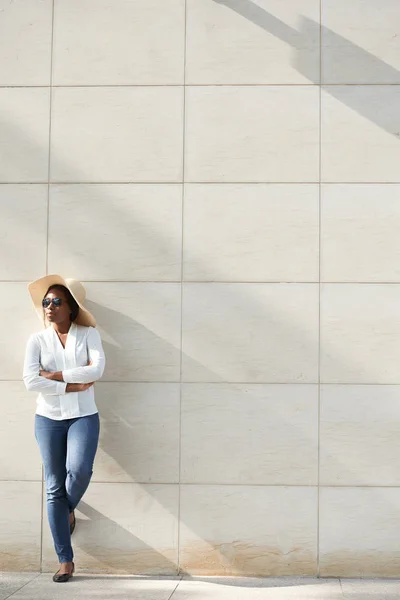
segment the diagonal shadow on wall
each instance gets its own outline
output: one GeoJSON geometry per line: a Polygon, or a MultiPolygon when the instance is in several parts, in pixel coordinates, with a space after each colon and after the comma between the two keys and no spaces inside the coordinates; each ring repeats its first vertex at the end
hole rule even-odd
{"type": "Polygon", "coordinates": [[[321,84],[326,92],[348,107],[395,137],[400,138],[400,111],[396,110],[388,111],[387,104],[383,107],[374,102],[366,102],[362,93],[357,93],[360,89],[353,86],[346,86],[346,83],[329,85],[329,81],[321,81],[315,77],[315,72],[307,58],[304,49],[310,47],[310,40],[315,40],[317,44],[321,33],[322,55],[323,63],[324,43],[328,44],[334,57],[334,48],[347,47],[356,72],[367,72],[374,71],[379,72],[379,80],[382,84],[395,82],[400,84],[400,72],[396,69],[379,58],[329,29],[302,15],[299,29],[294,29],[250,0],[213,0],[214,2],[225,6],[289,45],[294,49],[293,64],[297,70],[314,84],[321,84]],[[397,114],[397,119],[392,118],[397,114]]]}

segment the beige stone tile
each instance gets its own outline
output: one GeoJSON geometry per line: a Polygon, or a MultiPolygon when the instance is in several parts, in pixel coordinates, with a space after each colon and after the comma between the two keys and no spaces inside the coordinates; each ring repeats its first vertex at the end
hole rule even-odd
{"type": "Polygon", "coordinates": [[[400,351],[400,287],[395,284],[323,284],[321,294],[321,381],[325,383],[380,383],[387,384],[400,382],[397,356],[400,351]]]}
{"type": "Polygon", "coordinates": [[[180,284],[176,283],[86,283],[88,298],[86,305],[95,315],[103,341],[107,362],[103,380],[108,381],[178,381],[180,370],[180,337],[181,295],[180,284]]]}
{"type": "Polygon", "coordinates": [[[303,575],[316,574],[317,513],[317,493],[314,487],[216,486],[184,485],[181,491],[180,565],[188,574],[209,575],[218,574],[256,576],[303,575]]]}
{"type": "Polygon", "coordinates": [[[400,40],[397,27],[399,16],[399,7],[396,0],[383,0],[378,4],[361,0],[354,0],[350,2],[343,0],[324,0],[322,14],[322,59],[323,81],[327,83],[375,83],[383,83],[387,84],[400,83],[400,40]]]}
{"type": "Polygon", "coordinates": [[[324,385],[321,392],[320,455],[320,482],[325,485],[348,485],[395,486],[400,484],[400,402],[400,386],[382,385],[366,385],[362,386],[344,385],[324,385]]]}
{"type": "Polygon", "coordinates": [[[0,421],[0,466],[0,480],[36,480],[41,481],[42,477],[41,460],[34,433],[34,414],[36,409],[35,394],[26,391],[23,382],[12,382],[0,381],[0,410],[2,417],[0,421]]]}
{"type": "Polygon", "coordinates": [[[185,180],[195,182],[312,182],[318,180],[318,112],[319,101],[317,88],[301,86],[285,87],[243,86],[221,87],[208,86],[204,87],[188,87],[186,93],[186,147],[185,180]]]}
{"type": "Polygon", "coordinates": [[[184,384],[182,389],[181,480],[186,483],[243,484],[272,484],[308,485],[317,483],[318,459],[318,386],[300,385],[184,384]]]}
{"type": "Polygon", "coordinates": [[[9,184],[0,186],[0,204],[1,208],[0,235],[0,256],[4,257],[0,264],[0,279],[7,280],[33,280],[42,276],[46,268],[47,205],[47,185],[24,185],[9,184]]]}
{"type": "Polygon", "coordinates": [[[276,0],[259,0],[255,3],[237,2],[226,0],[189,0],[187,6],[187,34],[186,79],[189,84],[258,84],[290,83],[299,84],[319,81],[319,3],[315,0],[287,0],[283,2],[276,0]]]}
{"type": "Polygon", "coordinates": [[[398,508],[400,500],[400,488],[331,488],[320,489],[320,567],[322,576],[360,577],[398,577],[400,562],[398,543],[400,528],[398,516],[398,508]]]}
{"type": "Polygon", "coordinates": [[[136,482],[179,483],[179,437],[180,403],[179,384],[139,383],[100,383],[96,384],[96,402],[101,416],[101,431],[99,445],[94,470],[94,480],[110,482],[136,482]]]}
{"type": "Polygon", "coordinates": [[[42,182],[48,179],[49,124],[49,109],[50,103],[49,90],[45,88],[10,88],[2,87],[0,91],[0,122],[1,130],[0,151],[1,155],[0,168],[0,182],[42,182]]]}
{"type": "Polygon", "coordinates": [[[51,43],[52,19],[52,0],[32,0],[28,2],[0,0],[0,52],[2,59],[0,65],[0,86],[11,86],[50,85],[51,43]]]}
{"type": "Polygon", "coordinates": [[[51,158],[51,178],[53,182],[127,182],[160,181],[171,182],[182,181],[183,88],[179,87],[127,87],[107,87],[57,88],[53,90],[51,158]]]}
{"type": "Polygon", "coordinates": [[[178,84],[183,82],[184,28],[184,0],[136,0],[132,2],[120,0],[55,0],[54,52],[54,81],[58,85],[178,84]]]}
{"type": "MultiPolygon", "coordinates": [[[[73,538],[74,556],[80,572],[159,575],[177,573],[178,531],[178,486],[170,485],[141,485],[125,483],[98,483],[92,482],[87,491],[76,512],[77,523],[73,538]]],[[[53,570],[55,555],[49,527],[45,522],[43,546],[43,570],[53,570]]]]}
{"type": "Polygon", "coordinates": [[[322,192],[321,225],[321,278],[326,281],[357,282],[400,282],[400,240],[398,234],[400,223],[400,212],[398,200],[400,191],[400,186],[393,184],[362,184],[342,185],[323,185],[322,192]]]}
{"type": "MultiPolygon", "coordinates": [[[[8,283],[0,282],[0,313],[3,317],[0,321],[0,380],[21,380],[22,376],[25,348],[28,339],[31,334],[43,328],[37,316],[34,308],[27,288],[27,284],[18,282],[8,283]]],[[[31,402],[34,402],[34,394],[32,394],[31,402]]]]}
{"type": "Polygon", "coordinates": [[[318,329],[318,284],[260,284],[186,283],[184,287],[183,302],[183,381],[271,383],[312,383],[317,381],[318,351],[317,347],[318,329]]]}
{"type": "Polygon", "coordinates": [[[146,185],[69,184],[52,186],[50,198],[49,253],[49,272],[71,273],[80,280],[142,280],[179,281],[181,277],[182,199],[181,185],[146,185]]]}
{"type": "Polygon", "coordinates": [[[185,188],[184,211],[184,279],[199,281],[318,281],[318,230],[319,210],[318,185],[230,184],[188,184],[185,188]]]}
{"type": "Polygon", "coordinates": [[[341,86],[324,86],[322,93],[322,132],[321,155],[322,181],[337,182],[380,182],[395,183],[400,181],[398,166],[400,159],[400,115],[398,108],[400,101],[400,86],[341,86]]]}
{"type": "Polygon", "coordinates": [[[41,504],[42,486],[41,482],[0,481],[0,563],[2,571],[39,571],[40,566],[41,504]]]}

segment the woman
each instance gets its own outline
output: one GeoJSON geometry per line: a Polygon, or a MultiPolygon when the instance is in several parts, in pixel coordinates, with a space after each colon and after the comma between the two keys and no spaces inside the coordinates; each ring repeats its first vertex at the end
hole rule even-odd
{"type": "Polygon", "coordinates": [[[72,576],[74,571],[73,552],[71,544],[71,535],[75,525],[74,510],[88,487],[91,477],[99,436],[99,418],[94,396],[93,383],[103,375],[105,359],[101,341],[93,316],[82,305],[86,291],[78,281],[66,280],[57,275],[49,275],[28,285],[37,313],[47,326],[44,330],[31,336],[27,344],[23,377],[27,390],[39,392],[35,420],[35,433],[43,462],[46,482],[48,519],[60,567],[52,580],[56,582],[67,582],[72,576]]]}

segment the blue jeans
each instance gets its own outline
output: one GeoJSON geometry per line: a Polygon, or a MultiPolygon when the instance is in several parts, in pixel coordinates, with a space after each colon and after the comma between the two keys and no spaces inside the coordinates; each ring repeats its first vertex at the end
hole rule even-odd
{"type": "Polygon", "coordinates": [[[35,414],[35,435],[39,446],[45,473],[48,518],[56,552],[60,563],[65,562],[71,562],[73,558],[69,525],[69,513],[74,510],[88,487],[93,471],[93,465],[98,443],[99,433],[99,414],[71,419],[61,420],[55,420],[35,414]]]}

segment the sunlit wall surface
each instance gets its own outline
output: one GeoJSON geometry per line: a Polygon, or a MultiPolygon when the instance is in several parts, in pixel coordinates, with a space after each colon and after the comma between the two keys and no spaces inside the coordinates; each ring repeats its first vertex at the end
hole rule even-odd
{"type": "Polygon", "coordinates": [[[398,576],[400,563],[400,13],[396,0],[56,0],[0,0],[0,570],[53,570],[56,560],[46,519],[40,458],[33,433],[35,399],[20,382],[26,337],[41,327],[27,294],[27,282],[51,272],[83,281],[103,339],[109,365],[96,393],[103,428],[92,482],[79,508],[73,542],[79,571],[160,574],[295,575],[398,576]]]}

